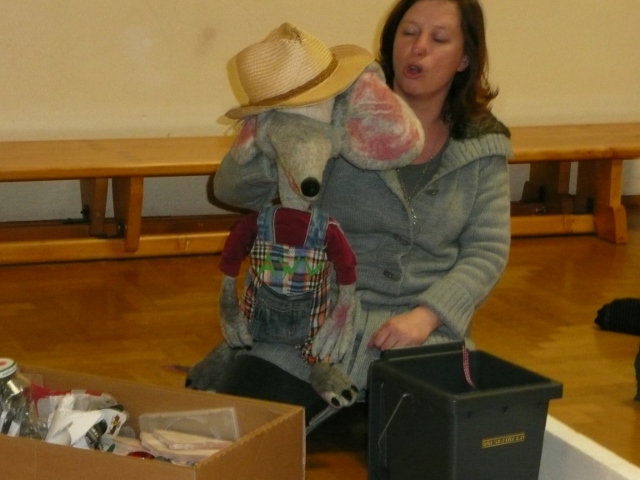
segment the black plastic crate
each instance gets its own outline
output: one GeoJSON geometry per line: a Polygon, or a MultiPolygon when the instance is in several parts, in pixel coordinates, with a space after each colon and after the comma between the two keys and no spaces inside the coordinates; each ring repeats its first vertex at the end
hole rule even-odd
{"type": "Polygon", "coordinates": [[[423,479],[446,480],[537,480],[539,471],[549,400],[562,397],[562,384],[481,351],[469,351],[469,372],[475,388],[468,383],[464,374],[462,342],[444,346],[426,347],[397,352],[372,364],[369,381],[370,394],[368,467],[370,480],[402,480],[423,479]]]}

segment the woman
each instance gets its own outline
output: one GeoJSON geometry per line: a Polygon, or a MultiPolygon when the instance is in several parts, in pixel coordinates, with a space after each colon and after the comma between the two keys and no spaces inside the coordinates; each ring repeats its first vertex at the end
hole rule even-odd
{"type": "Polygon", "coordinates": [[[424,151],[412,166],[399,173],[400,184],[411,214],[416,217],[416,209],[424,210],[423,227],[436,228],[444,222],[449,244],[434,242],[444,236],[425,233],[421,236],[427,243],[421,253],[429,253],[439,257],[448,250],[453,255],[438,269],[425,264],[426,272],[416,271],[416,278],[437,271],[448,273],[438,275],[430,285],[420,306],[389,320],[375,334],[368,345],[383,349],[423,344],[436,329],[443,327],[444,336],[464,337],[468,332],[470,319],[476,307],[498,280],[506,263],[510,236],[506,162],[509,146],[505,136],[479,141],[477,132],[509,133],[489,113],[488,104],[497,95],[489,87],[486,77],[487,54],[482,10],[477,1],[407,0],[399,2],[388,18],[381,37],[380,58],[389,86],[410,105],[420,120],[426,134],[424,151]],[[464,147],[464,139],[470,139],[466,146],[477,148],[496,148],[493,163],[484,158],[486,180],[477,179],[467,186],[484,190],[462,193],[463,172],[474,168],[450,165],[451,161],[459,164],[465,157],[472,167],[480,167],[476,154],[462,155],[456,151],[456,147],[464,147]],[[459,176],[449,187],[439,185],[441,204],[446,205],[451,201],[462,209],[444,211],[418,197],[435,193],[434,174],[435,169],[442,182],[448,182],[450,174],[459,176]],[[481,195],[492,194],[484,203],[478,203],[481,195]],[[485,287],[476,291],[480,280],[485,287]],[[482,215],[494,217],[483,220],[482,215]],[[454,169],[445,176],[446,169],[454,169]]]}
{"type": "MultiPolygon", "coordinates": [[[[511,153],[507,129],[489,113],[489,103],[495,96],[486,79],[487,58],[482,9],[476,0],[400,0],[391,12],[382,33],[379,59],[391,88],[410,105],[421,122],[426,135],[424,150],[413,164],[396,171],[368,172],[357,169],[340,157],[332,161],[325,172],[323,195],[318,205],[340,223],[358,258],[357,287],[361,306],[356,313],[357,333],[354,346],[340,366],[348,373],[359,391],[365,391],[368,367],[383,350],[467,339],[473,314],[498,281],[506,265],[510,242],[510,229],[507,157],[511,153]]],[[[246,379],[226,388],[226,392],[306,405],[309,418],[320,408],[305,381],[309,371],[303,363],[279,354],[259,354],[274,370],[267,386],[246,387],[252,382],[246,379]],[[285,398],[275,391],[287,391],[285,398]]],[[[243,167],[224,161],[214,180],[215,195],[225,203],[257,209],[272,199],[275,189],[273,171],[268,165],[243,167]]],[[[249,365],[234,376],[239,378],[256,369],[249,365]]]]}

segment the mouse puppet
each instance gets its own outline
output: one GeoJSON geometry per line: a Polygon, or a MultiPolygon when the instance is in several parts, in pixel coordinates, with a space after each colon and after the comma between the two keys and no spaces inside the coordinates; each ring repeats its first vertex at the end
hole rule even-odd
{"type": "Polygon", "coordinates": [[[379,66],[368,51],[354,45],[343,45],[328,49],[318,39],[286,22],[264,40],[245,49],[236,58],[238,76],[250,103],[227,112],[228,117],[242,120],[241,131],[224,161],[245,165],[266,157],[278,170],[278,203],[247,215],[235,226],[225,244],[220,265],[223,276],[220,298],[220,317],[225,341],[188,373],[187,384],[191,388],[214,390],[227,362],[238,353],[252,354],[248,350],[258,342],[293,345],[300,350],[300,361],[311,364],[309,383],[330,406],[340,408],[354,403],[358,393],[347,375],[337,366],[353,343],[356,294],[356,258],[338,224],[314,204],[322,195],[323,173],[328,162],[340,156],[365,171],[397,168],[411,163],[423,148],[424,136],[420,124],[408,106],[387,87],[379,66]],[[237,299],[237,277],[246,256],[250,259],[242,300],[237,299]]]}

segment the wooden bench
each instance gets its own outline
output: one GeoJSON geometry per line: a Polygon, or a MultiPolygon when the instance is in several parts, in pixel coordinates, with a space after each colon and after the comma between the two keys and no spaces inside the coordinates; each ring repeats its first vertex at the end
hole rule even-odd
{"type": "Polygon", "coordinates": [[[539,215],[512,216],[512,236],[549,235],[589,233],[596,233],[598,237],[616,243],[627,243],[626,211],[621,202],[623,160],[640,159],[640,123],[623,123],[618,124],[565,125],[553,126],[515,127],[511,129],[514,158],[510,159],[510,164],[530,164],[530,181],[546,191],[547,213],[539,215]],[[585,204],[580,208],[573,208],[562,200],[568,200],[571,162],[577,162],[577,184],[574,198],[585,204]]]}
{"type": "MultiPolygon", "coordinates": [[[[0,142],[0,182],[81,180],[82,217],[76,221],[26,222],[8,222],[0,225],[0,264],[212,253],[220,252],[236,215],[217,215],[189,218],[142,219],[144,178],[151,177],[213,175],[234,137],[214,137],[0,142]],[[114,219],[105,219],[108,183],[111,179],[114,219]]],[[[512,232],[514,236],[596,233],[599,237],[615,243],[627,242],[626,213],[621,201],[622,160],[640,158],[640,123],[599,125],[520,127],[512,128],[514,156],[510,164],[531,164],[530,181],[544,188],[549,198],[567,196],[569,189],[569,171],[571,162],[578,162],[577,194],[590,200],[591,210],[587,213],[561,212],[512,217],[512,232]]],[[[35,200],[47,201],[34,195],[35,200]]]]}
{"type": "MultiPolygon", "coordinates": [[[[0,142],[0,182],[71,180],[80,180],[83,218],[79,221],[51,222],[12,222],[0,226],[0,264],[182,254],[221,251],[233,218],[225,215],[208,220],[200,219],[189,223],[201,226],[186,233],[176,226],[178,221],[167,227],[149,229],[149,235],[143,235],[142,209],[144,178],[177,176],[210,175],[215,172],[221,160],[233,141],[232,137],[215,137],[85,140],[0,142]],[[105,219],[108,183],[111,179],[114,217],[110,222],[105,219]]],[[[31,195],[36,200],[47,200],[31,195]]]]}

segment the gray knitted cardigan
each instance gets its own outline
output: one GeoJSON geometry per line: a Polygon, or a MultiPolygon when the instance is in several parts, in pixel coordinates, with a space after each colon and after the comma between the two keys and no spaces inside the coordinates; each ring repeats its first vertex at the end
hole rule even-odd
{"type": "MultiPolygon", "coordinates": [[[[389,317],[422,304],[438,313],[444,324],[427,339],[427,344],[447,342],[468,338],[473,314],[500,279],[507,262],[510,243],[510,201],[507,159],[512,153],[506,130],[500,125],[492,131],[473,132],[471,138],[449,140],[432,176],[413,197],[410,205],[406,200],[396,171],[372,172],[359,170],[340,157],[332,160],[325,171],[322,196],[318,204],[339,222],[357,255],[357,290],[360,301],[356,313],[357,335],[353,348],[339,367],[347,372],[360,390],[366,387],[368,367],[381,353],[366,346],[371,336],[389,317]]],[[[241,166],[225,159],[214,178],[214,195],[224,203],[257,210],[275,198],[277,188],[275,167],[267,158],[241,166]]],[[[248,353],[268,360],[304,380],[308,380],[309,370],[296,349],[285,345],[259,343],[248,353]]]]}

